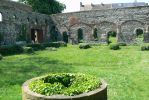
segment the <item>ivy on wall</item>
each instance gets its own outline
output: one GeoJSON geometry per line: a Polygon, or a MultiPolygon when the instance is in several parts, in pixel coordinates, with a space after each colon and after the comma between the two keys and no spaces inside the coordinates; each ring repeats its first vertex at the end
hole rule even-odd
{"type": "Polygon", "coordinates": [[[17,41],[26,41],[27,40],[26,37],[27,32],[27,28],[25,24],[24,24],[22,25],[21,26],[21,32],[18,34],[17,41]]]}
{"type": "Polygon", "coordinates": [[[1,44],[4,39],[4,37],[2,33],[0,31],[0,46],[1,44]]]}

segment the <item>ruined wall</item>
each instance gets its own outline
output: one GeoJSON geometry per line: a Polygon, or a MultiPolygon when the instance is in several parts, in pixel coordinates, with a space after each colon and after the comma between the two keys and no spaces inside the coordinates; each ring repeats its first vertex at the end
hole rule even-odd
{"type": "Polygon", "coordinates": [[[6,0],[6,1],[1,0],[0,3],[0,12],[2,16],[2,21],[0,23],[0,33],[4,36],[2,44],[14,44],[18,41],[21,41],[20,39],[18,40],[19,36],[24,33],[21,32],[25,31],[25,33],[24,37],[25,37],[27,42],[31,42],[31,30],[34,29],[42,30],[43,32],[43,42],[48,41],[50,39],[50,35],[49,35],[51,27],[55,25],[54,24],[50,17],[50,16],[33,12],[32,12],[31,8],[23,4],[18,3],[9,1],[6,0]]]}
{"type": "MultiPolygon", "coordinates": [[[[135,30],[138,28],[142,29],[146,35],[146,37],[148,33],[149,19],[148,21],[149,15],[149,6],[146,6],[142,7],[136,7],[117,9],[101,10],[83,11],[79,12],[69,13],[60,14],[52,15],[52,19],[57,23],[57,26],[61,32],[61,34],[64,30],[70,32],[70,37],[73,38],[75,39],[73,40],[77,40],[77,32],[74,30],[79,30],[77,29],[83,27],[83,30],[87,30],[89,31],[85,31],[84,34],[88,34],[88,37],[84,37],[85,40],[88,41],[93,41],[93,32],[94,28],[97,28],[99,32],[100,36],[99,41],[101,41],[100,38],[105,36],[105,42],[106,40],[106,34],[110,31],[116,31],[117,33],[117,38],[119,42],[125,42],[129,43],[133,42],[136,36],[135,30]],[[73,17],[77,18],[78,22],[79,23],[75,23],[76,25],[70,25],[70,18],[73,17]],[[77,25],[77,27],[75,26],[77,25]]],[[[147,42],[148,40],[147,38],[143,41],[147,42]]]]}
{"type": "MultiPolygon", "coordinates": [[[[19,37],[21,35],[26,38],[27,42],[31,43],[32,39],[32,31],[36,30],[40,31],[38,32],[40,33],[42,29],[43,37],[43,41],[41,42],[46,42],[51,40],[51,36],[50,33],[54,32],[57,36],[58,41],[59,40],[63,40],[62,33],[67,32],[70,41],[74,43],[78,43],[78,29],[82,28],[83,32],[83,40],[89,42],[95,41],[95,39],[93,36],[94,29],[97,29],[98,41],[99,42],[107,43],[108,39],[108,33],[109,31],[113,31],[117,32],[117,41],[119,42],[123,42],[130,43],[135,41],[136,37],[136,30],[141,28],[144,32],[144,42],[149,42],[149,6],[137,7],[124,8],[118,9],[96,10],[82,11],[78,12],[66,13],[51,15],[52,16],[37,13],[33,12],[32,11],[31,7],[16,2],[12,2],[8,0],[0,0],[0,15],[2,15],[2,21],[0,21],[0,34],[4,35],[3,39],[2,44],[14,44],[18,41],[21,41],[19,37]],[[25,34],[24,36],[22,35],[25,30],[25,34]]],[[[40,37],[42,37],[41,34],[40,37]]]]}

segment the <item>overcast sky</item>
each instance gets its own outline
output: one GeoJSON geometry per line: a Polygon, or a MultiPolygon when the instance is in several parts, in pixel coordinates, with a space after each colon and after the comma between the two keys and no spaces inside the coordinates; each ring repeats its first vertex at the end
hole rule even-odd
{"type": "MultiPolygon", "coordinates": [[[[121,0],[123,1],[119,0],[56,0],[59,1],[65,4],[66,6],[66,8],[64,12],[68,12],[79,11],[80,7],[80,2],[82,2],[84,4],[90,4],[92,1],[93,4],[108,3],[124,3],[137,1],[140,2],[144,2],[149,3],[149,0],[121,0]]],[[[16,1],[18,0],[14,0],[12,1],[16,1]]]]}

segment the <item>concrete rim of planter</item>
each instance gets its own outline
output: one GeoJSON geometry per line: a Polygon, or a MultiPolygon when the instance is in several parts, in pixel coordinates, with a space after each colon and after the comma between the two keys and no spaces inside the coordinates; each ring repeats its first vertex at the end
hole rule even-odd
{"type": "MultiPolygon", "coordinates": [[[[75,96],[71,96],[59,95],[46,96],[41,94],[38,94],[30,90],[28,84],[35,80],[42,78],[43,77],[38,77],[36,78],[35,78],[28,80],[22,85],[22,89],[23,95],[23,97],[25,93],[26,94],[33,97],[40,98],[42,99],[43,98],[47,100],[55,100],[53,99],[59,100],[72,99],[84,97],[88,97],[98,93],[106,90],[107,92],[107,85],[106,81],[105,81],[102,79],[100,79],[102,84],[101,83],[100,87],[92,91],[85,93],[80,94],[75,96]]],[[[27,99],[23,99],[21,100],[25,100],[27,99]]]]}

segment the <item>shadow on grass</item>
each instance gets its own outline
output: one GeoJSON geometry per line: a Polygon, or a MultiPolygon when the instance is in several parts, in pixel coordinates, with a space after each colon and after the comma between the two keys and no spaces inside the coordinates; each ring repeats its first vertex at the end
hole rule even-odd
{"type": "Polygon", "coordinates": [[[44,75],[48,73],[52,73],[65,72],[72,72],[74,69],[75,68],[70,65],[62,62],[63,61],[55,60],[50,60],[49,58],[45,57],[29,57],[31,58],[18,59],[15,61],[6,61],[6,60],[2,62],[4,64],[0,64],[0,87],[10,86],[15,85],[22,85],[23,83],[24,82],[29,79],[35,77],[42,75],[44,75]]]}

